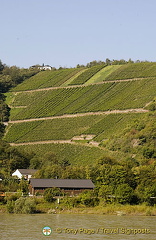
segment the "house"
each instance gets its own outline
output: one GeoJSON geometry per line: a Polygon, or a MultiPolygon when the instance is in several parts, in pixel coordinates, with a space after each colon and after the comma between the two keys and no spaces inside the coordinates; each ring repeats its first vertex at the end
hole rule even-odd
{"type": "Polygon", "coordinates": [[[38,65],[34,65],[29,68],[35,69],[38,68],[36,69],[45,70],[52,70],[53,68],[49,65],[45,65],[43,64],[42,66],[37,64],[38,65]]]}
{"type": "Polygon", "coordinates": [[[32,178],[31,180],[30,178],[29,191],[31,195],[35,195],[37,191],[38,192],[42,194],[43,194],[45,189],[50,188],[56,187],[59,188],[70,195],[75,195],[80,193],[85,190],[93,190],[95,187],[91,180],[87,179],[38,179],[32,178]]]}
{"type": "Polygon", "coordinates": [[[41,70],[52,70],[52,67],[50,65],[46,65],[42,64],[44,65],[42,66],[37,67],[41,70]]]}
{"type": "Polygon", "coordinates": [[[14,176],[15,176],[20,179],[23,177],[28,180],[33,176],[31,175],[34,175],[37,170],[31,169],[18,169],[11,175],[14,176]]]}

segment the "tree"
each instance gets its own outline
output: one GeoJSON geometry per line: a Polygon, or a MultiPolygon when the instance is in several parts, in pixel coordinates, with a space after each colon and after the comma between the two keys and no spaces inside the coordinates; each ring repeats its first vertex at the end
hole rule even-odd
{"type": "Polygon", "coordinates": [[[128,203],[130,203],[133,195],[133,189],[127,184],[120,184],[122,185],[118,185],[115,191],[115,195],[118,202],[123,204],[128,203]]]}
{"type": "Polygon", "coordinates": [[[28,186],[28,181],[23,178],[20,180],[19,186],[20,190],[25,194],[23,195],[27,195],[29,191],[28,187],[29,185],[28,186]]]}
{"type": "Polygon", "coordinates": [[[14,212],[14,213],[18,213],[31,214],[36,212],[36,206],[35,199],[29,197],[25,198],[22,197],[20,198],[19,199],[15,201],[14,212]]]}
{"type": "Polygon", "coordinates": [[[3,71],[4,67],[4,66],[1,60],[0,61],[0,72],[3,71]]]}
{"type": "Polygon", "coordinates": [[[51,202],[55,201],[54,197],[57,196],[63,195],[62,194],[62,193],[60,189],[58,188],[47,188],[44,192],[44,198],[47,202],[51,202]]]}
{"type": "Polygon", "coordinates": [[[99,189],[99,191],[98,196],[102,198],[106,201],[109,199],[111,198],[109,197],[113,194],[113,190],[111,186],[107,185],[102,185],[99,189]]]}
{"type": "Polygon", "coordinates": [[[94,192],[92,191],[86,191],[82,192],[79,196],[80,200],[81,200],[81,203],[88,207],[92,207],[96,206],[99,202],[99,200],[95,195],[94,197],[94,192]]]}
{"type": "Polygon", "coordinates": [[[19,168],[24,168],[24,169],[29,167],[30,163],[30,158],[32,157],[27,154],[23,152],[19,152],[16,148],[14,148],[11,147],[7,149],[7,151],[9,162],[9,166],[11,171],[15,170],[19,168]]]}
{"type": "Polygon", "coordinates": [[[106,63],[107,65],[111,65],[111,60],[108,58],[106,58],[106,63]]]}

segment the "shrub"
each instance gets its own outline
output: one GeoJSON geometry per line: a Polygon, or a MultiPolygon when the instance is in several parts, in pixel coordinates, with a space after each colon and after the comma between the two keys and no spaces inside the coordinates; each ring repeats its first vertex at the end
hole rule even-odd
{"type": "Polygon", "coordinates": [[[22,210],[22,213],[31,214],[36,212],[36,204],[34,199],[32,198],[28,198],[30,197],[26,198],[25,203],[22,210]]]}
{"type": "Polygon", "coordinates": [[[128,203],[130,203],[133,195],[133,189],[127,184],[120,184],[122,185],[118,185],[115,191],[115,195],[118,202],[123,204],[128,203]]]}
{"type": "Polygon", "coordinates": [[[36,212],[36,204],[34,199],[32,198],[28,198],[30,197],[24,198],[22,197],[17,200],[15,202],[14,212],[16,213],[20,213],[31,214],[36,212]]]}
{"type": "Polygon", "coordinates": [[[47,188],[44,193],[44,198],[47,202],[51,202],[55,201],[54,197],[57,196],[63,195],[62,194],[62,193],[60,189],[58,188],[47,188]]]}
{"type": "Polygon", "coordinates": [[[85,192],[80,194],[80,197],[81,203],[88,207],[93,207],[97,205],[98,205],[99,201],[100,200],[96,197],[94,197],[93,192],[89,191],[87,191],[85,192]]]}
{"type": "Polygon", "coordinates": [[[17,213],[23,213],[22,210],[25,203],[25,199],[26,198],[22,197],[17,200],[15,202],[14,212],[17,213]]]}
{"type": "Polygon", "coordinates": [[[13,213],[14,211],[15,202],[12,200],[13,201],[8,201],[7,204],[7,209],[8,213],[13,213]]]}

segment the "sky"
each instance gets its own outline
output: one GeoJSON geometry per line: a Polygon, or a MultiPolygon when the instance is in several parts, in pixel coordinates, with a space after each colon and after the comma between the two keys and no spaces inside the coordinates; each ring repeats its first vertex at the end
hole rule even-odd
{"type": "Polygon", "coordinates": [[[0,60],[4,63],[10,66],[15,66],[27,68],[36,64],[47,64],[57,68],[62,67],[74,67],[78,64],[86,64],[94,60],[99,61],[105,61],[106,58],[119,60],[122,59],[128,60],[130,58],[135,61],[138,60],[156,61],[156,0],[0,0],[0,60]]]}

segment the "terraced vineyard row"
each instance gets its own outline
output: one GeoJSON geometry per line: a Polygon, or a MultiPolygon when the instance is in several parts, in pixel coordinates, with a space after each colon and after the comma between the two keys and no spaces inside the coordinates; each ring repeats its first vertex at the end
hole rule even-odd
{"type": "Polygon", "coordinates": [[[13,106],[27,106],[27,108],[20,108],[11,110],[11,120],[12,120],[47,117],[52,116],[58,116],[66,114],[70,114],[90,112],[106,111],[111,110],[118,109],[122,110],[123,109],[140,108],[144,107],[146,103],[150,102],[155,96],[156,83],[155,79],[148,79],[144,80],[127,82],[113,83],[108,83],[100,85],[89,85],[91,86],[63,89],[59,89],[40,92],[26,93],[21,93],[16,95],[14,101],[13,106]]]}
{"type": "Polygon", "coordinates": [[[140,63],[126,64],[122,66],[114,71],[109,75],[104,79],[106,80],[113,80],[128,79],[139,78],[156,77],[156,63],[151,63],[148,62],[144,63],[140,63]]]}
{"type": "Polygon", "coordinates": [[[90,165],[94,163],[95,163],[95,161],[105,155],[107,151],[96,147],[90,146],[91,147],[87,146],[70,144],[35,144],[37,145],[18,146],[18,149],[24,150],[29,153],[35,152],[39,158],[40,157],[41,157],[48,152],[50,152],[54,153],[59,160],[63,160],[66,159],[74,165],[90,165]]]}
{"type": "Polygon", "coordinates": [[[32,141],[59,140],[66,140],[70,139],[76,135],[80,135],[86,130],[97,122],[104,117],[100,116],[86,116],[84,117],[77,117],[71,118],[57,119],[41,121],[37,121],[13,124],[10,128],[8,133],[6,134],[5,139],[6,141],[15,142],[27,142],[32,141]]]}
{"type": "Polygon", "coordinates": [[[103,141],[103,140],[112,137],[110,136],[121,134],[125,128],[127,128],[138,122],[143,120],[143,119],[146,115],[146,113],[129,113],[125,114],[114,114],[108,115],[104,117],[96,123],[89,128],[89,129],[84,132],[84,134],[95,134],[94,141],[99,142],[103,141]]]}
{"type": "Polygon", "coordinates": [[[107,66],[103,64],[101,65],[97,65],[90,68],[87,69],[89,70],[87,70],[80,75],[71,82],[70,85],[80,85],[85,83],[86,82],[99,71],[103,68],[107,66]]]}
{"type": "Polygon", "coordinates": [[[22,83],[17,86],[17,87],[12,90],[14,91],[21,91],[37,89],[46,88],[51,87],[60,86],[63,84],[79,72],[81,72],[82,68],[72,68],[70,69],[66,69],[50,71],[44,71],[40,72],[36,75],[28,79],[22,83]]]}
{"type": "Polygon", "coordinates": [[[20,123],[12,124],[9,125],[9,130],[5,137],[6,142],[7,141],[19,143],[22,142],[33,142],[37,141],[56,140],[71,140],[75,136],[79,136],[83,134],[88,135],[95,135],[94,140],[100,143],[104,139],[108,138],[115,133],[121,133],[124,128],[129,126],[129,124],[133,123],[137,120],[138,121],[145,117],[146,113],[128,113],[126,114],[119,114],[101,115],[97,115],[78,117],[59,119],[48,120],[42,121],[36,121],[20,123]]]}
{"type": "Polygon", "coordinates": [[[105,67],[97,73],[90,78],[86,83],[85,81],[85,85],[92,84],[105,81],[105,80],[110,74],[116,70],[116,69],[121,68],[121,65],[110,65],[112,66],[107,66],[105,67]]]}

